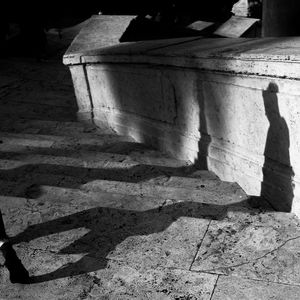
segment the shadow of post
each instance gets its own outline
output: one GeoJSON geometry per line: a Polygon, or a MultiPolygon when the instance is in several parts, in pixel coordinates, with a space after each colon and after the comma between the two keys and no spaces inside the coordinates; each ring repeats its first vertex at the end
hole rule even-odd
{"type": "Polygon", "coordinates": [[[294,172],[291,165],[289,150],[290,145],[289,130],[285,120],[280,114],[277,93],[279,92],[277,84],[271,82],[268,87],[267,90],[263,91],[263,97],[265,112],[269,122],[264,154],[265,159],[263,167],[263,180],[261,186],[261,196],[269,200],[274,207],[280,210],[289,212],[291,211],[294,194],[294,189],[293,182],[294,172]]]}

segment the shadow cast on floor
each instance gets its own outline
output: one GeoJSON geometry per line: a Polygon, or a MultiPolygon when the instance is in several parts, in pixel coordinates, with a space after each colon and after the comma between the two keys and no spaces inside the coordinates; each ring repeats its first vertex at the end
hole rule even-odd
{"type": "Polygon", "coordinates": [[[259,208],[265,211],[269,209],[260,207],[261,203],[261,199],[257,198],[250,198],[242,202],[229,205],[217,205],[192,202],[181,202],[159,207],[144,211],[138,211],[121,209],[106,207],[97,207],[45,222],[45,223],[29,226],[26,230],[11,238],[11,242],[15,244],[26,242],[55,233],[63,232],[78,228],[84,228],[89,230],[86,234],[60,250],[57,254],[85,254],[79,261],[67,264],[60,268],[50,273],[31,277],[31,283],[43,282],[66,277],[83,274],[105,268],[108,260],[107,255],[116,248],[115,247],[127,238],[131,236],[145,236],[166,230],[170,225],[181,217],[215,220],[219,220],[224,219],[229,211],[245,211],[245,208],[259,208]]]}

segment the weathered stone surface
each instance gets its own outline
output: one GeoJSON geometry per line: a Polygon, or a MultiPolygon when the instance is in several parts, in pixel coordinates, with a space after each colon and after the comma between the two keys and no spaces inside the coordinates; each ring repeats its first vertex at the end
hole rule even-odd
{"type": "MultiPolygon", "coordinates": [[[[242,299],[244,295],[241,287],[256,299],[265,295],[284,299],[280,281],[285,283],[287,298],[293,299],[298,292],[299,275],[297,270],[298,262],[298,221],[289,214],[274,213],[269,206],[259,207],[264,203],[261,199],[248,197],[236,184],[223,183],[212,172],[198,171],[187,160],[179,161],[138,143],[128,136],[118,137],[107,127],[100,131],[93,126],[67,122],[68,112],[54,110],[53,115],[39,114],[58,104],[57,100],[44,97],[44,103],[29,102],[21,95],[37,84],[37,92],[59,96],[59,86],[63,87],[62,94],[66,95],[71,86],[69,79],[59,70],[60,64],[49,64],[49,73],[44,63],[7,61],[0,63],[7,71],[8,78],[0,92],[3,99],[17,88],[18,96],[6,116],[5,101],[0,101],[1,126],[0,151],[1,164],[0,195],[0,206],[7,231],[15,250],[30,273],[32,285],[11,285],[2,255],[0,255],[0,298],[7,299],[149,299],[211,299],[212,293],[220,299],[237,295],[237,299],[242,299]],[[215,274],[202,273],[201,268],[207,270],[213,268],[215,274]],[[242,263],[231,271],[227,266],[234,263],[242,263]],[[25,85],[22,93],[21,84],[33,80],[31,84],[25,85]],[[232,274],[237,276],[224,278],[221,274],[232,274]],[[119,180],[104,180],[103,175],[113,178],[119,180]],[[200,253],[206,259],[201,261],[200,253]],[[55,115],[56,121],[51,120],[55,115]]],[[[192,135],[177,137],[175,126],[160,123],[158,131],[153,131],[154,136],[161,132],[163,137],[170,135],[168,147],[179,153],[187,151],[177,144],[187,145],[191,151],[197,148],[199,133],[199,109],[191,109],[189,105],[197,103],[198,99],[194,97],[194,75],[186,71],[185,81],[181,82],[181,73],[177,72],[173,78],[181,88],[175,92],[179,109],[176,113],[177,117],[174,121],[181,129],[195,128],[192,135]]],[[[160,48],[166,45],[161,41],[152,44],[140,45],[141,49],[160,48]]],[[[285,82],[278,87],[286,92],[298,90],[285,82]]],[[[235,79],[219,76],[222,80],[235,86],[235,79]]],[[[130,124],[142,121],[135,119],[130,113],[130,124]]],[[[216,74],[202,76],[210,81],[216,74]]],[[[131,131],[122,126],[125,135],[130,135],[131,131]]],[[[254,82],[261,87],[266,86],[258,79],[254,82]]],[[[244,98],[232,101],[237,106],[244,98]]],[[[227,132],[221,121],[217,126],[227,132]]],[[[143,124],[150,129],[152,120],[143,124]]],[[[238,83],[247,86],[248,79],[238,83]]],[[[201,88],[197,93],[197,97],[203,94],[201,88]]],[[[207,105],[213,111],[216,107],[207,105]]],[[[102,114],[108,113],[103,107],[102,114]]]]}
{"type": "MultiPolygon", "coordinates": [[[[223,180],[238,182],[247,193],[258,196],[262,195],[272,202],[273,206],[282,211],[292,211],[298,214],[300,210],[298,169],[299,161],[299,151],[297,135],[299,124],[297,116],[299,109],[297,101],[300,91],[297,83],[299,75],[299,58],[296,50],[299,46],[299,38],[293,37],[285,40],[267,39],[207,39],[183,40],[172,43],[165,41],[157,48],[156,41],[118,46],[113,49],[100,49],[98,53],[80,53],[81,64],[79,68],[86,67],[85,79],[90,86],[90,100],[93,104],[93,119],[105,121],[119,133],[132,135],[136,140],[146,142],[179,158],[187,159],[205,166],[216,173],[223,180]],[[154,67],[149,69],[149,64],[154,67]]],[[[73,68],[77,68],[73,63],[69,62],[73,68]]]]}
{"type": "Polygon", "coordinates": [[[299,262],[299,239],[300,235],[299,226],[299,220],[292,214],[269,212],[262,213],[258,211],[240,208],[228,213],[228,221],[219,222],[215,221],[212,222],[200,248],[191,270],[210,272],[218,274],[234,275],[259,280],[299,285],[300,281],[299,262]]]}
{"type": "Polygon", "coordinates": [[[10,118],[12,119],[1,119],[0,122],[1,130],[5,132],[24,133],[38,133],[44,135],[61,135],[62,132],[68,136],[81,137],[97,137],[114,134],[113,130],[107,127],[101,129],[102,136],[98,131],[96,126],[92,124],[84,124],[77,122],[64,122],[42,120],[33,120],[24,118],[22,119],[10,118]]]}
{"type": "MultiPolygon", "coordinates": [[[[150,197],[155,197],[178,200],[184,200],[219,205],[227,205],[244,201],[246,199],[245,194],[241,190],[229,185],[225,185],[224,194],[221,195],[212,188],[206,187],[198,189],[193,189],[181,187],[169,187],[164,185],[150,184],[147,181],[138,183],[112,181],[94,180],[82,186],[82,189],[88,191],[113,191],[118,193],[122,193],[134,195],[142,195],[150,197]],[[235,192],[229,193],[230,188],[235,192]]],[[[159,177],[157,181],[165,182],[164,178],[159,177]]]]}
{"type": "Polygon", "coordinates": [[[78,138],[70,136],[58,135],[29,134],[25,133],[19,134],[7,132],[0,132],[0,138],[2,142],[0,146],[4,148],[8,145],[16,145],[32,147],[45,148],[56,148],[64,149],[68,150],[68,148],[79,150],[84,147],[87,150],[102,146],[103,152],[114,144],[121,143],[123,142],[126,147],[126,142],[133,142],[133,139],[129,137],[121,137],[114,135],[98,136],[94,134],[91,138],[87,135],[83,137],[78,137],[78,138]]]}
{"type": "Polygon", "coordinates": [[[184,204],[180,212],[172,209],[165,214],[163,208],[161,214],[151,215],[147,216],[147,211],[145,214],[144,220],[142,224],[138,225],[138,230],[141,232],[148,231],[148,228],[157,228],[155,233],[145,236],[141,235],[130,237],[116,247],[108,256],[109,259],[125,262],[132,266],[155,269],[160,267],[169,268],[176,268],[188,270],[193,261],[197,247],[199,238],[204,237],[209,221],[201,218],[201,209],[195,210],[192,214],[195,218],[188,217],[191,213],[191,209],[188,205],[184,209],[184,204]],[[176,214],[179,213],[178,220],[176,214]],[[155,223],[153,225],[153,219],[155,219],[155,223]]]}
{"type": "Polygon", "coordinates": [[[94,286],[90,293],[90,299],[100,297],[117,300],[118,299],[138,299],[145,300],[150,298],[155,300],[164,299],[201,299],[205,300],[210,298],[216,279],[215,275],[207,274],[200,274],[178,269],[170,269],[166,270],[162,269],[149,270],[137,269],[119,262],[110,262],[110,268],[103,271],[98,271],[94,276],[99,279],[100,284],[94,286]]]}
{"type": "Polygon", "coordinates": [[[282,284],[278,284],[270,282],[265,282],[261,281],[244,279],[234,276],[221,276],[219,279],[213,295],[212,300],[219,300],[228,299],[235,300],[258,299],[262,300],[277,299],[289,299],[294,300],[299,299],[300,295],[300,290],[299,286],[294,286],[282,284]]]}
{"type": "MultiPolygon", "coordinates": [[[[31,300],[47,299],[51,300],[62,299],[66,300],[79,299],[85,299],[86,295],[89,291],[93,283],[93,278],[87,275],[84,275],[71,278],[66,278],[35,284],[28,285],[16,284],[11,284],[9,280],[9,275],[7,271],[2,266],[0,269],[0,285],[1,295],[2,299],[12,300],[17,299],[31,300]]],[[[53,264],[57,263],[57,259],[55,258],[51,260],[48,259],[48,263],[53,264]]],[[[39,263],[46,266],[44,260],[40,260],[39,263]]],[[[37,258],[36,254],[33,258],[37,258]]]]}
{"type": "MultiPolygon", "coordinates": [[[[148,293],[154,293],[152,297],[165,293],[172,295],[189,293],[198,299],[206,299],[210,294],[216,278],[212,275],[197,275],[184,271],[168,270],[164,268],[183,268],[188,270],[194,258],[197,248],[197,241],[204,237],[209,221],[205,220],[207,211],[204,206],[195,206],[170,204],[163,207],[163,203],[143,197],[126,197],[119,195],[98,193],[98,199],[80,197],[78,193],[71,202],[66,200],[58,194],[53,193],[51,198],[46,199],[41,197],[35,200],[2,197],[2,208],[4,220],[7,226],[9,235],[13,236],[12,241],[17,244],[16,249],[18,254],[32,275],[35,282],[52,280],[49,284],[43,283],[44,288],[50,289],[49,297],[58,292],[58,288],[51,288],[55,280],[62,291],[69,285],[76,284],[71,280],[63,277],[104,269],[109,260],[122,262],[136,273],[141,272],[147,273],[131,286],[127,287],[125,293],[132,292],[138,294],[144,292],[144,283],[149,288],[161,281],[156,290],[152,288],[148,293]],[[149,276],[154,276],[156,283],[143,281],[149,276]],[[180,282],[184,279],[189,282],[186,288],[181,287],[180,282]],[[195,286],[200,282],[204,282],[204,286],[195,286]],[[173,278],[169,284],[167,278],[173,278]]],[[[87,275],[77,278],[78,291],[84,292],[86,286],[81,283],[87,275]]],[[[106,271],[111,274],[111,268],[100,272],[101,276],[105,276],[106,271]]],[[[113,270],[115,273],[112,280],[118,276],[118,271],[113,270]]],[[[19,291],[11,290],[12,296],[19,291]]],[[[105,293],[110,292],[108,287],[105,293]]]]}
{"type": "MultiPolygon", "coordinates": [[[[101,260],[90,257],[88,257],[79,265],[80,271],[87,272],[86,274],[65,277],[63,271],[59,274],[61,278],[53,279],[49,276],[45,276],[41,271],[41,266],[43,266],[43,272],[48,271],[49,273],[57,268],[80,259],[80,255],[59,256],[50,253],[37,250],[23,257],[21,250],[18,255],[21,256],[26,264],[30,260],[31,268],[37,275],[35,279],[36,283],[29,285],[13,285],[8,283],[8,275],[5,269],[1,268],[1,275],[0,288],[5,299],[15,299],[19,297],[23,299],[40,299],[44,297],[48,299],[126,299],[165,299],[188,298],[205,300],[210,298],[217,276],[209,274],[200,274],[178,269],[147,269],[137,268],[120,262],[110,261],[108,268],[90,272],[88,271],[95,266],[101,267],[101,260]],[[44,282],[38,282],[44,280],[44,282]]],[[[75,266],[74,273],[78,271],[75,266]]]]}
{"type": "Polygon", "coordinates": [[[188,269],[192,262],[197,249],[198,240],[202,239],[209,223],[207,219],[208,215],[220,213],[213,210],[217,209],[191,203],[171,203],[163,207],[163,200],[152,198],[127,196],[110,193],[99,193],[93,196],[88,194],[70,193],[67,198],[66,190],[58,190],[61,194],[55,193],[55,189],[49,187],[50,197],[43,195],[36,199],[17,202],[17,198],[2,197],[3,202],[9,199],[15,200],[10,204],[2,205],[4,219],[9,229],[8,233],[12,235],[21,232],[12,240],[16,242],[29,241],[28,247],[35,249],[59,251],[63,253],[88,253],[92,256],[124,261],[132,265],[142,266],[146,268],[155,268],[160,266],[177,267],[188,269]]]}

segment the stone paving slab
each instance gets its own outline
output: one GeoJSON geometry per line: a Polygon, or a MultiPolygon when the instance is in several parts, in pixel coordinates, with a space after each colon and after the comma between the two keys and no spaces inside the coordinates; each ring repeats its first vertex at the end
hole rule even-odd
{"type": "Polygon", "coordinates": [[[166,184],[166,185],[170,186],[179,187],[192,188],[201,189],[205,187],[205,186],[214,187],[220,185],[221,185],[222,181],[216,176],[212,177],[210,175],[211,172],[207,171],[202,173],[204,174],[200,177],[197,176],[197,173],[195,172],[192,173],[192,177],[175,176],[171,176],[166,184]]]}
{"type": "MultiPolygon", "coordinates": [[[[124,146],[124,152],[120,149],[114,152],[100,152],[85,150],[83,145],[78,145],[75,139],[74,146],[76,151],[69,149],[65,149],[66,143],[62,145],[52,143],[51,148],[42,147],[43,143],[40,145],[32,142],[33,145],[28,146],[29,142],[23,143],[26,145],[10,142],[0,144],[0,158],[5,159],[19,160],[23,158],[27,160],[36,156],[40,162],[42,157],[45,157],[45,162],[52,157],[58,157],[56,159],[66,160],[71,159],[83,162],[86,162],[86,165],[94,163],[93,167],[109,162],[113,163],[116,162],[132,165],[141,164],[156,167],[165,167],[170,169],[184,171],[184,169],[191,171],[191,167],[189,161],[182,161],[166,157],[157,157],[157,152],[152,150],[143,149],[142,146],[140,151],[132,151],[132,147],[127,146],[127,151],[124,146]]],[[[112,138],[107,138],[108,142],[117,143],[121,146],[122,143],[126,146],[127,142],[120,142],[119,143],[116,137],[116,141],[112,138]]],[[[106,137],[99,137],[99,139],[106,139],[106,137]]],[[[111,149],[102,149],[105,151],[111,149]]]]}
{"type": "Polygon", "coordinates": [[[102,138],[96,137],[89,137],[87,136],[79,138],[69,136],[59,135],[28,134],[26,133],[18,134],[20,133],[0,132],[0,138],[2,142],[0,147],[5,147],[5,144],[10,144],[14,145],[40,147],[50,148],[51,147],[55,148],[59,147],[68,149],[68,147],[77,147],[79,148],[85,146],[101,146],[103,151],[108,148],[110,144],[112,144],[124,142],[124,144],[128,146],[126,142],[133,141],[130,137],[121,137],[116,135],[112,135],[102,136],[102,138]]]}
{"type": "Polygon", "coordinates": [[[263,212],[252,210],[247,212],[247,208],[237,211],[228,213],[228,219],[223,221],[212,221],[192,267],[193,271],[203,271],[218,274],[234,275],[252,279],[289,284],[300,285],[300,273],[299,269],[300,259],[300,224],[298,219],[292,214],[276,212],[263,212]]]}
{"type": "MultiPolygon", "coordinates": [[[[164,204],[162,199],[123,195],[122,194],[99,192],[97,195],[88,193],[80,193],[80,191],[68,189],[49,187],[49,193],[44,193],[35,199],[16,197],[12,197],[0,196],[0,204],[5,224],[7,224],[7,231],[10,236],[14,236],[24,230],[30,225],[42,223],[60,218],[56,223],[61,225],[64,230],[63,222],[66,221],[70,222],[77,228],[85,227],[82,221],[81,226],[77,225],[81,216],[85,217],[92,226],[97,226],[92,219],[93,215],[109,218],[113,214],[124,214],[123,219],[118,220],[115,216],[110,222],[113,228],[112,222],[120,223],[125,217],[136,211],[149,211],[149,214],[156,214],[155,209],[159,208],[164,204]]],[[[36,234],[40,226],[36,226],[34,231],[36,234]]],[[[40,228],[47,231],[47,225],[40,228]]],[[[134,221],[131,217],[127,222],[129,223],[134,221]]]]}
{"type": "MultiPolygon", "coordinates": [[[[56,199],[53,192],[51,199],[43,198],[33,199],[0,197],[4,219],[18,255],[36,282],[31,289],[26,286],[8,285],[7,299],[13,299],[21,295],[26,299],[39,299],[42,289],[48,289],[45,293],[49,299],[89,299],[89,293],[93,290],[92,295],[108,294],[107,299],[128,299],[136,299],[147,299],[146,296],[155,299],[173,299],[180,296],[189,295],[195,299],[209,299],[216,279],[215,275],[193,274],[188,271],[197,250],[198,240],[203,238],[210,220],[201,218],[208,212],[201,206],[163,205],[162,201],[150,198],[127,196],[109,193],[98,194],[98,199],[78,197],[74,197],[72,201],[66,201],[58,195],[56,199]],[[95,272],[99,275],[96,279],[85,273],[95,272]],[[76,288],[70,293],[69,286],[75,284],[76,288]],[[184,217],[184,215],[197,216],[197,218],[184,217]],[[102,284],[94,285],[95,281],[102,284]],[[176,270],[182,267],[186,270],[176,270]],[[63,297],[63,291],[68,294],[63,297]],[[168,266],[175,269],[166,269],[168,266]]],[[[5,269],[1,268],[2,276],[0,283],[0,289],[8,280],[8,275],[5,269]]]]}
{"type": "Polygon", "coordinates": [[[269,299],[284,300],[288,299],[291,300],[295,300],[300,298],[300,286],[280,284],[276,284],[276,283],[253,280],[246,279],[234,276],[220,276],[215,289],[213,296],[210,300],[223,300],[227,299],[234,300],[271,300],[269,299]]]}
{"type": "MultiPolygon", "coordinates": [[[[33,199],[1,197],[0,202],[4,215],[4,219],[18,255],[29,270],[35,282],[32,287],[7,284],[6,299],[14,299],[22,295],[24,299],[39,299],[44,288],[48,299],[108,299],[182,299],[210,299],[214,289],[213,299],[258,299],[284,299],[284,288],[288,287],[291,297],[286,299],[298,299],[299,286],[275,284],[276,279],[265,274],[252,280],[244,279],[250,274],[223,268],[218,269],[196,268],[200,254],[208,262],[208,266],[221,262],[240,263],[239,259],[250,259],[254,256],[272,252],[269,247],[270,241],[281,243],[279,234],[292,241],[297,233],[299,221],[291,214],[265,212],[261,209],[250,210],[249,206],[235,206],[226,212],[219,211],[220,220],[210,221],[213,212],[216,208],[198,204],[169,202],[163,203],[154,198],[135,197],[109,193],[98,194],[98,198],[82,197],[77,193],[67,199],[53,192],[51,197],[33,199]],[[209,248],[205,247],[215,227],[220,237],[217,242],[210,241],[209,248]],[[191,272],[189,269],[199,246],[200,248],[191,272]],[[215,289],[218,274],[232,274],[237,276],[221,276],[215,289]],[[254,230],[259,230],[267,234],[266,242],[262,233],[254,230]],[[223,251],[228,246],[230,253],[223,251]],[[77,287],[70,291],[72,285],[77,287]],[[203,254],[203,249],[209,252],[203,254]],[[211,259],[217,256],[217,260],[211,259]]],[[[283,260],[280,273],[293,279],[289,269],[287,257],[278,258],[283,260]]],[[[0,290],[8,280],[8,275],[6,269],[0,268],[1,275],[0,290]]],[[[244,265],[251,274],[252,263],[248,263],[244,265]]],[[[297,253],[298,246],[294,244],[293,253],[297,253]]],[[[270,269],[269,275],[275,270],[270,269]]]]}
{"type": "MultiPolygon", "coordinates": [[[[40,275],[35,279],[41,281],[46,279],[46,281],[29,285],[13,285],[9,283],[8,275],[5,269],[0,269],[1,278],[0,285],[2,299],[7,299],[11,300],[18,299],[32,300],[47,299],[53,300],[60,299],[99,299],[120,300],[129,299],[144,300],[148,299],[159,300],[164,299],[168,300],[181,299],[209,300],[211,296],[217,277],[216,275],[206,274],[200,274],[178,269],[137,269],[131,266],[119,262],[109,261],[107,268],[75,276],[65,277],[54,279],[40,275]]],[[[44,271],[50,271],[55,268],[59,267],[62,263],[72,263],[76,258],[75,256],[57,260],[57,255],[36,251],[29,257],[35,260],[36,265],[34,269],[38,271],[42,265],[44,271]]],[[[87,257],[81,267],[83,271],[88,271],[90,266],[101,266],[101,261],[87,257]]]]}
{"type": "Polygon", "coordinates": [[[99,278],[100,284],[94,286],[91,290],[88,299],[106,299],[121,300],[126,299],[147,300],[145,299],[161,300],[182,299],[209,300],[216,281],[215,275],[194,273],[184,270],[172,269],[138,270],[127,265],[121,264],[118,262],[110,262],[110,268],[103,271],[96,272],[94,276],[99,278]]]}
{"type": "MultiPolygon", "coordinates": [[[[123,170],[132,168],[145,169],[145,174],[151,170],[155,178],[160,174],[168,176],[183,173],[189,174],[193,171],[193,167],[186,161],[180,161],[168,158],[157,158],[152,151],[143,150],[141,153],[134,152],[133,155],[129,150],[127,154],[111,153],[86,150],[84,146],[75,144],[72,151],[71,144],[69,146],[65,145],[52,144],[52,148],[28,146],[15,143],[2,143],[0,146],[0,161],[5,160],[10,160],[12,166],[15,161],[24,161],[18,163],[21,165],[31,164],[37,166],[40,164],[52,164],[48,168],[61,165],[61,168],[70,166],[94,169],[94,172],[91,171],[90,177],[95,179],[99,178],[103,178],[103,176],[98,177],[96,173],[101,174],[101,170],[96,168],[105,168],[107,171],[106,175],[110,175],[113,180],[112,173],[114,170],[116,174],[115,178],[120,177],[117,173],[118,170],[123,170]]],[[[44,145],[42,142],[40,146],[44,145]]]]}
{"type": "MultiPolygon", "coordinates": [[[[163,177],[167,177],[168,173],[172,173],[172,169],[151,166],[145,165],[141,165],[136,162],[100,161],[97,163],[90,161],[79,160],[75,158],[69,158],[50,156],[52,157],[34,155],[35,160],[30,157],[23,160],[0,159],[0,179],[8,180],[9,181],[18,180],[21,182],[27,182],[32,181],[32,184],[50,185],[52,178],[48,184],[47,179],[49,175],[57,175],[60,177],[64,175],[68,177],[74,177],[74,183],[80,179],[82,184],[96,180],[101,180],[99,182],[108,181],[137,182],[147,182],[148,179],[153,179],[158,177],[161,181],[163,177]]],[[[103,190],[100,185],[100,190],[103,190]]]]}

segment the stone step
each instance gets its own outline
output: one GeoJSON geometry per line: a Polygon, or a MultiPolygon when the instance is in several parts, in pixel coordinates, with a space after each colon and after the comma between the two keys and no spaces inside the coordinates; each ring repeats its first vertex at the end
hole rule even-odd
{"type": "MultiPolygon", "coordinates": [[[[143,164],[124,155],[119,155],[104,153],[99,153],[97,160],[93,157],[91,158],[83,156],[79,158],[69,157],[34,154],[14,153],[8,152],[6,153],[0,152],[0,179],[26,183],[58,185],[70,187],[77,187],[82,184],[96,180],[108,180],[124,182],[148,182],[152,184],[162,184],[169,179],[170,176],[187,174],[191,176],[194,170],[194,166],[189,166],[184,162],[173,160],[168,158],[155,160],[155,157],[150,164],[143,164]],[[53,176],[58,178],[52,178],[53,176]]],[[[199,187],[204,187],[204,180],[190,178],[185,181],[195,181],[194,187],[197,188],[196,181],[199,187]]],[[[213,186],[215,179],[205,181],[209,186],[213,186]]],[[[183,177],[179,182],[183,182],[185,178],[183,177]]],[[[221,181],[217,180],[218,184],[221,181]]]]}
{"type": "Polygon", "coordinates": [[[98,162],[92,161],[85,161],[77,159],[65,157],[59,157],[38,155],[26,156],[23,160],[0,159],[0,178],[12,180],[23,180],[29,177],[32,181],[32,175],[27,175],[37,173],[46,175],[51,174],[70,176],[81,179],[86,182],[99,179],[135,182],[143,181],[150,179],[164,176],[165,177],[169,176],[169,174],[176,173],[178,169],[174,169],[165,167],[157,167],[149,165],[142,165],[132,161],[125,162],[121,162],[110,160],[107,161],[103,160],[98,162]]]}
{"type": "MultiPolygon", "coordinates": [[[[182,201],[188,201],[208,203],[215,203],[224,205],[241,202],[247,198],[246,193],[235,183],[224,182],[216,180],[214,186],[213,184],[209,185],[201,184],[200,179],[199,182],[200,188],[191,188],[190,186],[186,187],[181,187],[170,185],[168,185],[168,181],[154,184],[147,182],[141,182],[139,183],[129,182],[111,181],[103,180],[96,180],[82,185],[81,189],[86,191],[93,192],[102,191],[144,196],[182,201]]],[[[176,179],[180,181],[180,178],[176,179]]]]}
{"type": "MultiPolygon", "coordinates": [[[[251,208],[247,203],[247,198],[241,199],[232,199],[227,202],[220,201],[220,198],[208,193],[203,193],[195,199],[190,193],[191,198],[179,199],[178,194],[176,197],[176,191],[172,196],[170,192],[166,193],[166,189],[158,195],[154,194],[145,195],[142,191],[136,194],[132,193],[127,194],[115,189],[108,191],[89,191],[82,189],[68,188],[45,185],[31,185],[26,187],[25,185],[19,185],[16,191],[14,182],[2,182],[0,179],[0,187],[4,183],[7,188],[12,188],[11,193],[6,193],[0,192],[0,203],[3,211],[11,210],[18,210],[13,213],[20,213],[18,207],[25,205],[24,210],[27,202],[39,207],[44,205],[43,214],[51,214],[51,208],[58,205],[62,206],[60,210],[64,210],[66,214],[71,214],[84,207],[111,207],[128,210],[141,211],[153,208],[153,203],[156,208],[162,208],[171,205],[178,210],[178,213],[183,213],[181,202],[192,202],[196,205],[190,205],[190,209],[185,209],[184,215],[193,217],[194,209],[197,208],[197,214],[201,213],[207,217],[216,217],[226,212],[227,208],[231,206],[242,205],[251,208]],[[168,194],[169,198],[165,198],[166,194],[168,194]],[[68,209],[65,208],[68,204],[68,209]]],[[[50,218],[54,217],[49,215],[50,218]]]]}
{"type": "Polygon", "coordinates": [[[0,146],[0,158],[2,159],[23,161],[30,163],[51,163],[55,160],[55,164],[70,165],[71,160],[74,166],[79,166],[89,168],[96,168],[108,162],[107,161],[128,164],[131,166],[138,164],[161,167],[174,168],[189,171],[193,168],[189,161],[178,160],[164,156],[165,155],[158,156],[156,151],[146,149],[141,152],[138,151],[127,154],[122,154],[111,152],[99,152],[83,150],[76,148],[76,152],[69,150],[62,150],[55,148],[50,149],[41,147],[42,148],[19,145],[14,145],[2,143],[0,146]]]}
{"type": "Polygon", "coordinates": [[[100,128],[92,124],[86,124],[78,122],[69,122],[45,120],[37,120],[25,119],[12,118],[8,119],[0,119],[0,125],[1,131],[7,132],[22,133],[35,133],[51,135],[65,135],[77,137],[89,136],[93,135],[96,136],[102,135],[115,134],[115,132],[110,128],[104,126],[100,128]]]}
{"type": "MultiPolygon", "coordinates": [[[[31,165],[23,167],[18,167],[13,170],[3,170],[3,165],[0,174],[0,179],[2,183],[0,186],[0,194],[12,196],[28,196],[28,189],[32,186],[38,186],[40,190],[49,186],[63,188],[79,189],[88,193],[92,192],[96,194],[100,192],[115,193],[127,195],[168,199],[182,201],[206,202],[211,201],[221,204],[228,204],[240,202],[247,198],[245,192],[235,183],[223,182],[218,179],[192,178],[173,176],[169,178],[165,175],[157,172],[149,175],[149,180],[147,181],[148,177],[143,174],[142,180],[131,170],[123,172],[120,171],[111,173],[107,170],[101,170],[90,173],[89,169],[73,168],[69,168],[59,166],[55,169],[51,169],[48,165],[44,168],[39,165],[35,168],[31,165]],[[108,179],[98,179],[102,177],[108,179]]],[[[11,164],[16,163],[22,164],[22,162],[12,161],[6,161],[11,164]]],[[[5,160],[1,160],[2,164],[4,164],[5,160]]]]}
{"type": "MultiPolygon", "coordinates": [[[[188,161],[174,159],[158,151],[149,148],[142,144],[132,142],[132,138],[113,135],[94,136],[89,138],[85,137],[76,138],[72,137],[24,134],[19,134],[0,132],[0,158],[7,159],[28,160],[33,161],[34,155],[55,156],[59,156],[73,158],[82,161],[86,165],[88,161],[93,168],[92,162],[97,166],[98,162],[108,161],[129,162],[137,162],[140,164],[174,168],[182,168],[189,172],[192,164],[188,161]]],[[[46,161],[48,159],[53,160],[53,158],[44,157],[46,161]]],[[[41,161],[40,157],[37,161],[41,161]]]]}
{"type": "Polygon", "coordinates": [[[21,119],[24,117],[32,119],[40,119],[62,121],[77,121],[77,114],[76,116],[77,109],[73,108],[58,107],[54,107],[49,105],[36,104],[32,105],[24,103],[18,103],[12,104],[10,103],[5,105],[1,105],[0,110],[0,118],[15,118],[17,117],[21,119]]]}
{"type": "Polygon", "coordinates": [[[96,136],[91,137],[87,136],[76,138],[77,137],[58,135],[29,134],[27,133],[18,133],[0,132],[0,136],[1,146],[5,147],[5,145],[14,145],[34,147],[43,148],[67,148],[72,146],[74,150],[81,146],[96,146],[96,147],[108,145],[112,143],[121,142],[133,142],[132,138],[128,137],[113,135],[105,135],[94,137],[96,136]]]}
{"type": "Polygon", "coordinates": [[[61,187],[46,185],[32,185],[26,188],[25,193],[13,194],[8,194],[11,196],[16,196],[51,201],[51,199],[57,199],[64,202],[72,201],[72,199],[92,199],[96,200],[100,198],[103,193],[107,193],[134,197],[140,197],[145,198],[145,202],[149,198],[155,199],[164,203],[173,203],[185,201],[207,204],[223,205],[231,205],[241,203],[248,198],[244,195],[240,195],[232,193],[230,195],[220,194],[213,191],[194,190],[188,189],[163,186],[157,186],[146,184],[135,184],[124,182],[124,183],[108,181],[103,181],[100,188],[99,181],[96,189],[95,186],[91,187],[91,184],[84,185],[79,189],[61,187]]]}

